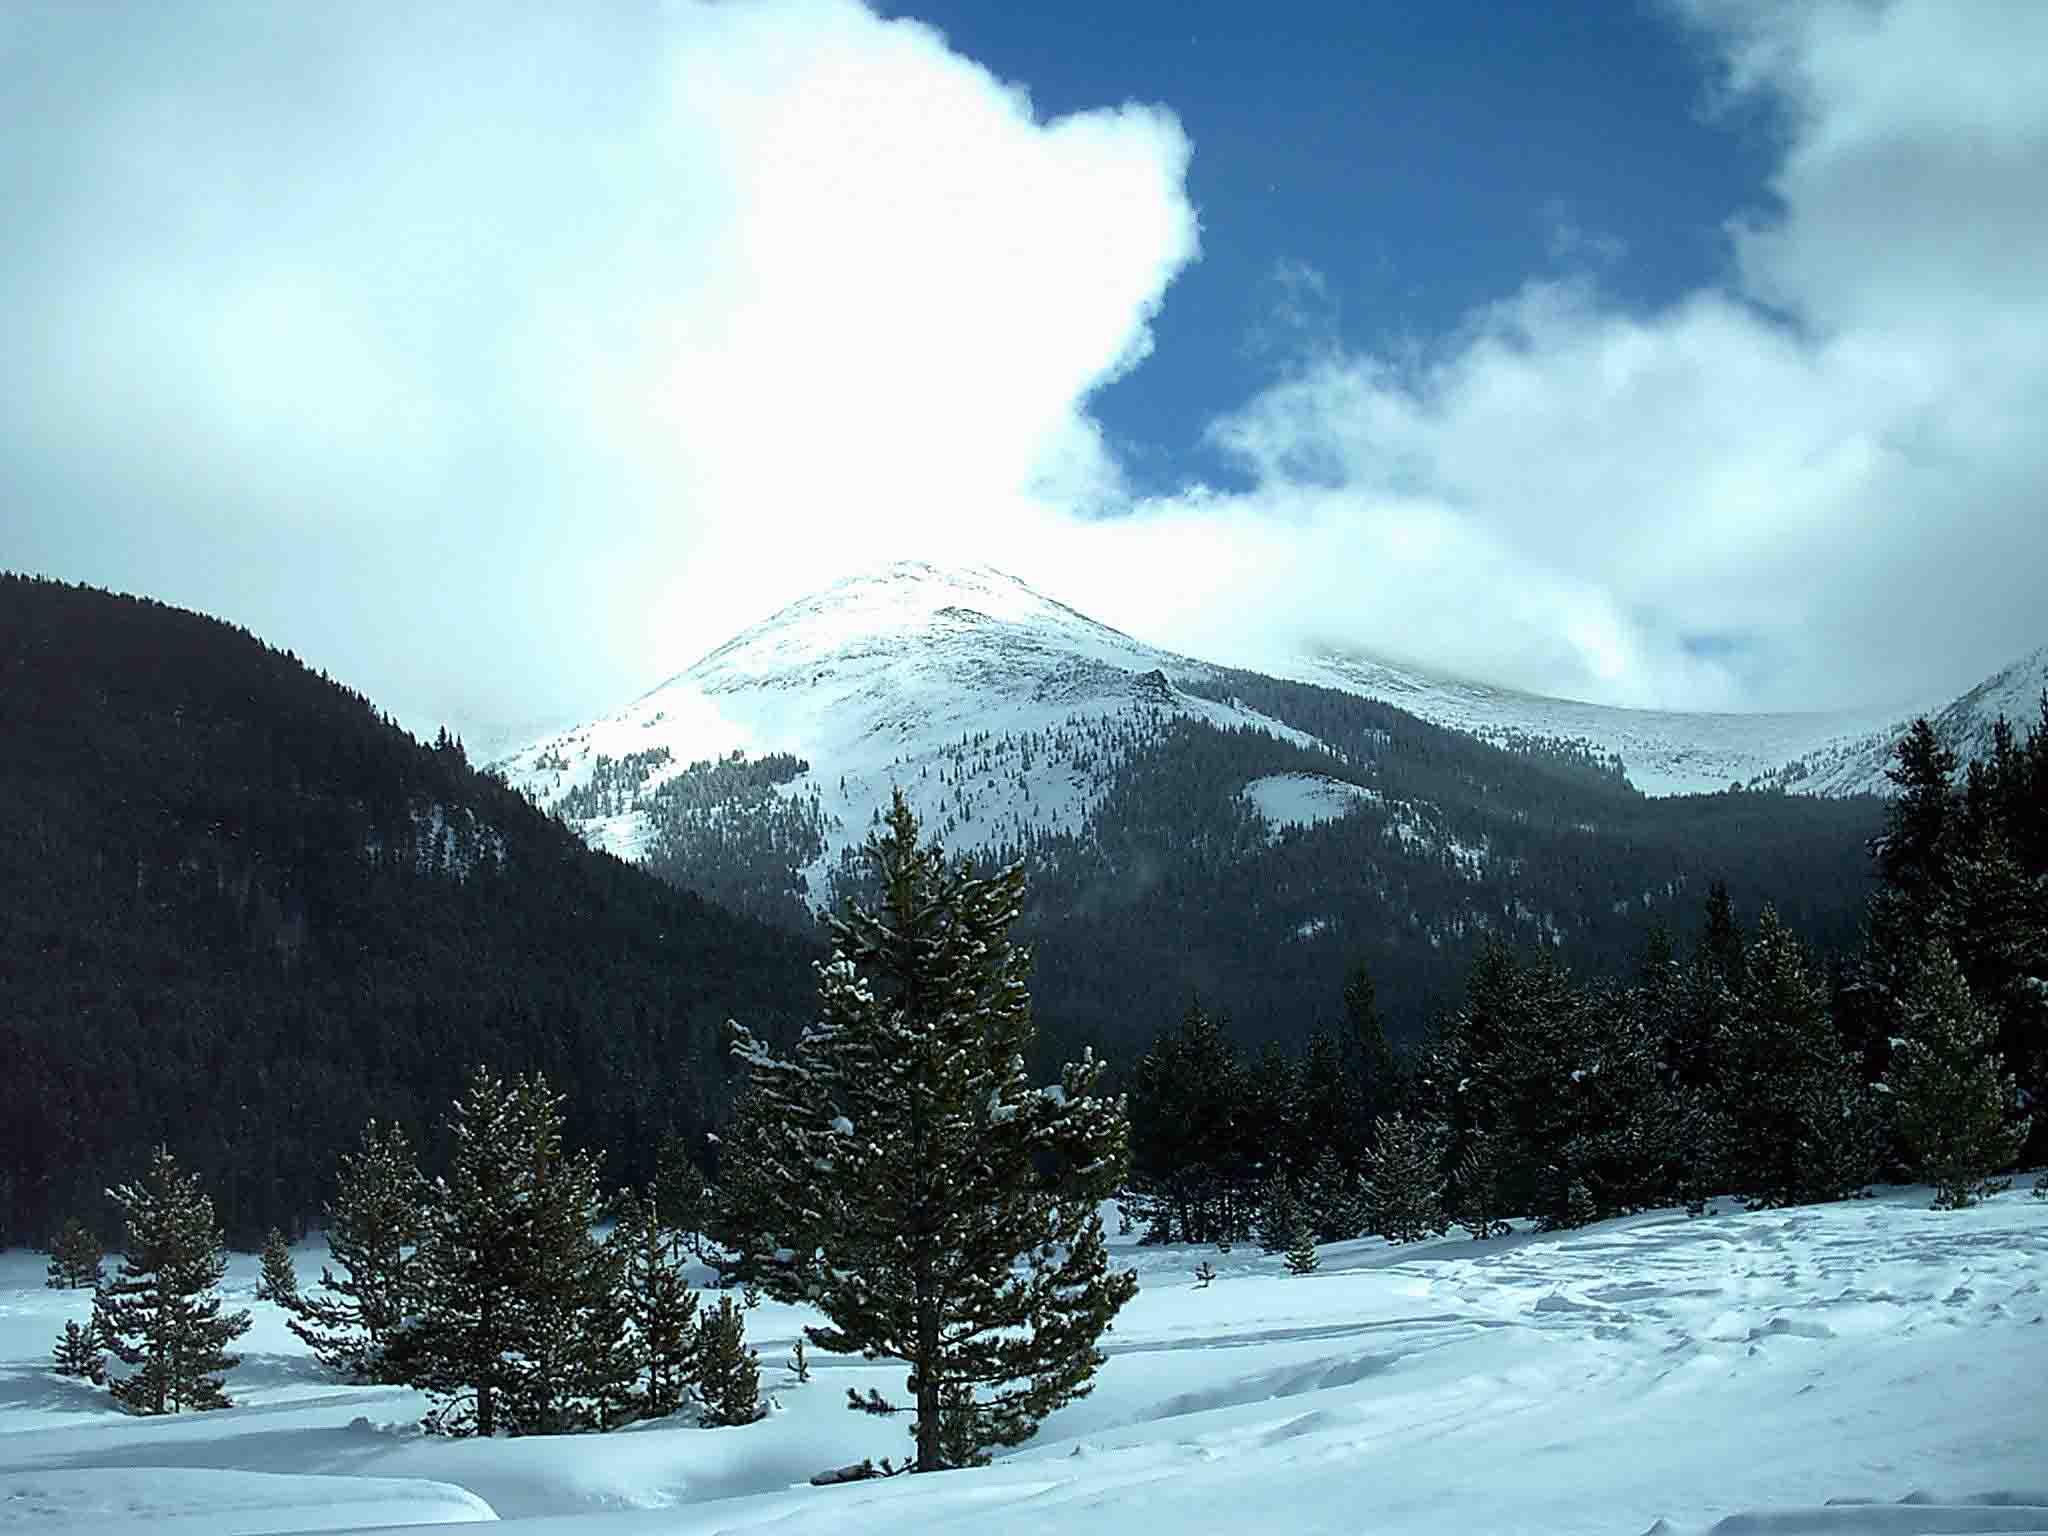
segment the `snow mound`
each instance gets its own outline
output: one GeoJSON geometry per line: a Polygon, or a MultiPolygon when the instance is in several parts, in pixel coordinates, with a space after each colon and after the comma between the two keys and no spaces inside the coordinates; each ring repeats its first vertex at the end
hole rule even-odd
{"type": "MultiPolygon", "coordinates": [[[[1896,1503],[1844,1498],[1816,1507],[1739,1513],[1720,1520],[1707,1529],[1706,1536],[1934,1536],[2048,1532],[2048,1491],[1993,1492],[1951,1500],[1917,1492],[1896,1503]]],[[[1677,1528],[1660,1519],[1645,1536],[1683,1536],[1677,1528]]]]}
{"type": "Polygon", "coordinates": [[[124,1466],[8,1473],[0,1485],[0,1532],[15,1530],[78,1536],[146,1531],[162,1536],[253,1536],[257,1533],[315,1532],[383,1525],[426,1525],[497,1520],[486,1502],[458,1486],[415,1479],[331,1476],[174,1467],[124,1466]]]}

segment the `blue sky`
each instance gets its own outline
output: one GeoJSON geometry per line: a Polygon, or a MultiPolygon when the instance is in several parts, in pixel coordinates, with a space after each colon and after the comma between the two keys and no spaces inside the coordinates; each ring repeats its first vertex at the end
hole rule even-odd
{"type": "Polygon", "coordinates": [[[1275,670],[1326,646],[1611,705],[1736,710],[1937,704],[2048,638],[2038,572],[2048,568],[2048,91],[2048,8],[2034,0],[1660,0],[1594,5],[943,4],[882,12],[852,0],[627,0],[582,7],[461,0],[426,8],[185,0],[113,8],[22,0],[0,8],[0,305],[11,349],[0,409],[0,564],[157,596],[228,617],[357,685],[409,724],[496,741],[609,711],[779,606],[856,569],[899,558],[989,562],[1102,619],[1192,654],[1275,670]]]}
{"type": "Polygon", "coordinates": [[[1436,344],[1478,306],[1513,293],[1531,274],[1597,266],[1617,303],[1649,308],[1725,278],[1731,259],[1724,224],[1739,211],[1769,204],[1777,125],[1753,102],[1714,109],[1715,55],[1667,9],[1634,0],[1598,0],[1556,7],[1450,0],[1256,6],[1214,3],[936,3],[886,8],[887,14],[920,18],[1003,79],[1026,83],[1039,112],[1054,117],[1128,99],[1169,103],[1195,145],[1186,188],[1202,219],[1202,259],[1181,276],[1155,323],[1153,364],[1104,388],[1093,405],[1136,478],[1149,490],[1167,492],[1192,477],[1241,486],[1247,477],[1204,442],[1203,427],[1311,345],[1393,352],[1436,344]]]}

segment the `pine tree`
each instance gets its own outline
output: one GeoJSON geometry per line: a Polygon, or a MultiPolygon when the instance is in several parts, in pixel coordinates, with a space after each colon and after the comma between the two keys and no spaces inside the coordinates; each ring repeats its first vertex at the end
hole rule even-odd
{"type": "Polygon", "coordinates": [[[590,1229],[599,1215],[594,1157],[564,1151],[559,1102],[540,1075],[519,1078],[510,1091],[480,1067],[455,1110],[451,1170],[435,1184],[417,1263],[418,1318],[395,1353],[407,1381],[439,1398],[425,1422],[430,1430],[456,1435],[561,1431],[582,1426],[599,1391],[584,1341],[591,1338],[608,1358],[616,1341],[615,1319],[606,1315],[612,1277],[590,1229]]]}
{"type": "Polygon", "coordinates": [[[695,1369],[700,1407],[700,1423],[707,1427],[727,1427],[753,1423],[767,1411],[760,1401],[758,1354],[744,1343],[744,1315],[729,1294],[720,1297],[717,1307],[706,1311],[699,1322],[695,1369]]]}
{"type": "Polygon", "coordinates": [[[1128,1132],[1121,1104],[1094,1095],[1100,1068],[1091,1056],[1063,1069],[1059,1083],[1033,1088],[1024,1069],[1035,1035],[1025,981],[1028,958],[1008,940],[1024,894],[1021,869],[983,878],[968,863],[950,869],[939,847],[919,844],[917,822],[898,793],[884,831],[867,845],[882,891],[878,910],[854,906],[830,922],[835,954],[819,969],[823,1015],[784,1061],[743,1028],[735,1044],[764,1112],[757,1178],[764,1191],[766,1237],[790,1262],[765,1267],[760,1282],[780,1299],[810,1298],[828,1321],[807,1334],[822,1349],[908,1363],[919,1471],[983,1462],[990,1447],[1017,1444],[1053,1409],[1086,1393],[1103,1358],[1096,1341],[1137,1287],[1134,1273],[1110,1271],[1099,1209],[1126,1175],[1128,1132]]]}
{"type": "Polygon", "coordinates": [[[1306,1275],[1314,1272],[1319,1266],[1319,1259],[1309,1226],[1305,1219],[1297,1217],[1286,1255],[1286,1265],[1289,1272],[1296,1275],[1306,1275]]]}
{"type": "Polygon", "coordinates": [[[336,1197],[326,1211],[326,1237],[335,1268],[322,1267],[321,1295],[298,1293],[296,1301],[279,1300],[296,1315],[287,1324],[328,1368],[361,1381],[393,1381],[402,1375],[387,1357],[416,1301],[415,1252],[421,1237],[426,1188],[402,1128],[395,1123],[381,1128],[374,1120],[365,1127],[357,1153],[342,1158],[336,1197]]]}
{"type": "Polygon", "coordinates": [[[97,1288],[101,1281],[104,1252],[97,1238],[74,1217],[69,1220],[51,1244],[46,1283],[48,1288],[97,1288]]]}
{"type": "Polygon", "coordinates": [[[1729,1031],[1719,1105],[1729,1130],[1730,1176],[1756,1208],[1841,1199],[1857,1191],[1874,1173],[1873,1115],[1854,1057],[1846,1051],[1830,1016],[1825,995],[1808,973],[1801,945],[1767,905],[1745,960],[1749,981],[1729,1031]]]}
{"type": "Polygon", "coordinates": [[[1997,1025],[1970,994],[1958,964],[1947,948],[1937,942],[1928,944],[1901,1006],[1906,1035],[1894,1054],[1889,1082],[1900,1138],[1915,1176],[1935,1186],[1937,1208],[1961,1209],[2010,1186],[2010,1181],[1991,1176],[2015,1160],[2027,1133],[2028,1121],[2012,1119],[2017,1087],[1994,1049],[1997,1025]]]}
{"type": "Polygon", "coordinates": [[[679,1234],[665,1223],[658,1195],[643,1199],[626,1190],[614,1202],[615,1226],[609,1241],[618,1254],[622,1288],[632,1326],[638,1372],[644,1379],[644,1410],[648,1417],[667,1417],[686,1405],[694,1385],[698,1335],[698,1297],[689,1287],[680,1265],[679,1234]]]}
{"type": "Polygon", "coordinates": [[[289,1241],[281,1230],[272,1227],[266,1236],[261,1253],[259,1282],[255,1294],[257,1299],[272,1301],[292,1310],[299,1299],[298,1284],[290,1253],[289,1241]]]}
{"type": "Polygon", "coordinates": [[[1357,1237],[1367,1228],[1368,1220],[1360,1178],[1343,1165],[1332,1148],[1325,1146],[1314,1162],[1304,1183],[1302,1202],[1316,1240],[1324,1243],[1347,1241],[1357,1237]]]}
{"type": "Polygon", "coordinates": [[[1398,1244],[1442,1234],[1450,1225],[1442,1207],[1443,1181],[1440,1169],[1444,1138],[1433,1126],[1396,1116],[1380,1118],[1375,1125],[1375,1147],[1370,1155],[1369,1204],[1374,1231],[1398,1244]]]}
{"type": "Polygon", "coordinates": [[[125,1256],[115,1276],[95,1293],[94,1328],[115,1356],[138,1370],[111,1385],[112,1395],[133,1413],[159,1414],[230,1406],[218,1375],[240,1363],[224,1349],[251,1326],[248,1312],[224,1314],[217,1287],[225,1273],[226,1259],[211,1200],[200,1191],[197,1176],[182,1175],[167,1148],[159,1148],[144,1181],[107,1192],[123,1213],[126,1225],[125,1256]]]}
{"type": "Polygon", "coordinates": [[[82,1327],[77,1321],[68,1321],[53,1349],[53,1369],[60,1375],[87,1379],[97,1385],[105,1382],[106,1362],[95,1324],[89,1322],[82,1327]]]}
{"type": "Polygon", "coordinates": [[[1285,1251],[1292,1241],[1295,1231],[1301,1220],[1299,1206],[1292,1183],[1282,1168],[1276,1165],[1269,1171],[1262,1186],[1257,1225],[1257,1233],[1262,1251],[1268,1254],[1285,1251]]]}
{"type": "Polygon", "coordinates": [[[1477,1241],[1505,1234],[1513,1230],[1504,1215],[1493,1141],[1482,1132],[1468,1137],[1465,1151],[1456,1166],[1450,1184],[1449,1215],[1477,1241]]]}
{"type": "Polygon", "coordinates": [[[657,1174],[650,1197],[664,1227],[675,1234],[682,1247],[700,1258],[705,1257],[705,1238],[713,1220],[714,1192],[679,1136],[665,1137],[657,1161],[657,1174]]]}
{"type": "Polygon", "coordinates": [[[1343,993],[1344,1022],[1340,1045],[1348,1102],[1342,1154],[1348,1168],[1361,1169],[1375,1119],[1399,1098],[1398,1069],[1376,1002],[1376,988],[1369,969],[1361,962],[1352,969],[1343,993]]]}

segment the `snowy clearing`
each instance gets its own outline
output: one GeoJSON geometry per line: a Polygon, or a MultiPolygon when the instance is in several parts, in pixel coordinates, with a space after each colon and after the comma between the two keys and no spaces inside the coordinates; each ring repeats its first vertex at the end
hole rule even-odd
{"type": "MultiPolygon", "coordinates": [[[[1764,1213],[1644,1214],[1569,1233],[1390,1247],[1375,1238],[1323,1247],[1317,1274],[1289,1277],[1276,1254],[1117,1245],[1144,1285],[1117,1325],[1096,1393],[1050,1419],[1037,1441],[986,1469],[822,1488],[806,1485],[814,1471],[908,1448],[901,1427],[844,1409],[846,1386],[897,1388],[902,1368],[813,1356],[814,1380],[794,1386],[782,1362],[802,1315],[769,1302],[748,1315],[779,1410],[760,1424],[724,1431],[653,1425],[606,1437],[480,1442],[431,1441],[410,1428],[424,1401],[407,1390],[330,1385],[267,1303],[254,1302],[256,1258],[235,1256],[227,1289],[256,1315],[228,1411],[158,1420],[125,1418],[101,1391],[48,1372],[48,1347],[65,1320],[89,1314],[87,1292],[45,1290],[39,1254],[0,1254],[0,1530],[76,1533],[311,1531],[497,1517],[526,1520],[533,1536],[900,1531],[1231,1532],[1815,1532],[1831,1536],[2048,1529],[2048,1208],[2018,1189],[1963,1214],[1928,1211],[1925,1191],[1887,1190],[1876,1200],[1764,1213]],[[1220,1278],[1198,1288],[1191,1272],[1206,1257],[1220,1278]]],[[[325,1254],[310,1244],[296,1254],[307,1279],[325,1254]]]]}
{"type": "Polygon", "coordinates": [[[1295,773],[1265,776],[1246,783],[1241,794],[1275,830],[1288,825],[1309,826],[1339,819],[1360,801],[1374,801],[1381,798],[1373,791],[1322,775],[1295,773]]]}

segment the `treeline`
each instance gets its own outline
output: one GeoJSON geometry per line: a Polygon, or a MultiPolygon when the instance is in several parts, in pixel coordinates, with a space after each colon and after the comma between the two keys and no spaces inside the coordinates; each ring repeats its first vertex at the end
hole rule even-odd
{"type": "Polygon", "coordinates": [[[1620,976],[1574,975],[1548,947],[1520,950],[1490,937],[1467,974],[1462,999],[1405,1050],[1389,1049],[1364,969],[1345,991],[1341,1026],[1314,1031],[1298,1053],[1274,1043],[1250,1060],[1201,1005],[1155,1040],[1130,1077],[1135,1177],[1127,1210],[1155,1239],[1290,1246],[1303,1228],[1324,1242],[1372,1231],[1408,1237],[1459,1222],[1485,1236],[1512,1210],[1552,1228],[1734,1192],[1757,1206],[1841,1199],[1881,1176],[1924,1179],[1945,1204],[1965,1204],[1996,1184],[1996,1171],[2044,1150],[2044,1119],[2021,1112],[2048,1094],[2048,700],[2027,744],[2002,725],[1993,754],[1956,783],[1954,763],[1922,721],[1900,748],[1885,830],[1870,846],[1878,876],[1861,949],[1825,971],[1771,906],[1745,932],[1724,884],[1713,885],[1698,939],[1683,952],[1658,928],[1620,976]]]}
{"type": "MultiPolygon", "coordinates": [[[[284,1309],[290,1329],[342,1380],[407,1384],[433,1396],[421,1427],[453,1436],[587,1432],[687,1412],[703,1426],[743,1424],[761,1417],[758,1356],[745,1346],[742,1310],[730,1295],[703,1309],[684,1272],[695,1232],[664,1216],[661,1184],[600,1198],[600,1157],[564,1147],[561,1103],[540,1075],[505,1084],[478,1069],[445,1125],[451,1160],[440,1178],[423,1179],[402,1129],[369,1124],[356,1153],[344,1158],[324,1226],[333,1260],[315,1290],[302,1290],[281,1231],[266,1241],[258,1297],[284,1309]]],[[[150,1415],[230,1407],[226,1377],[240,1361],[226,1347],[250,1327],[249,1312],[222,1313],[223,1244],[211,1200],[166,1148],[156,1150],[146,1179],[114,1191],[125,1220],[125,1252],[116,1275],[105,1276],[96,1240],[74,1222],[54,1248],[48,1284],[94,1288],[92,1322],[68,1324],[52,1350],[57,1371],[103,1384],[129,1412],[150,1415]],[[105,1350],[131,1369],[114,1375],[105,1350]]]]}
{"type": "Polygon", "coordinates": [[[0,1171],[0,1243],[43,1241],[71,1214],[111,1237],[117,1216],[103,1195],[167,1142],[211,1193],[229,1241],[252,1247],[270,1226],[296,1232],[317,1219],[330,1170],[367,1120],[401,1124],[439,1160],[437,1119],[479,1059],[502,1073],[544,1071],[620,1180],[643,1181],[669,1133],[698,1138],[723,1115],[728,1092],[722,1025],[736,1012],[788,1030],[808,1011],[808,942],[730,914],[585,847],[564,826],[470,766],[459,741],[415,742],[361,697],[226,624],[162,605],[47,581],[0,575],[0,802],[0,1171]]]}

